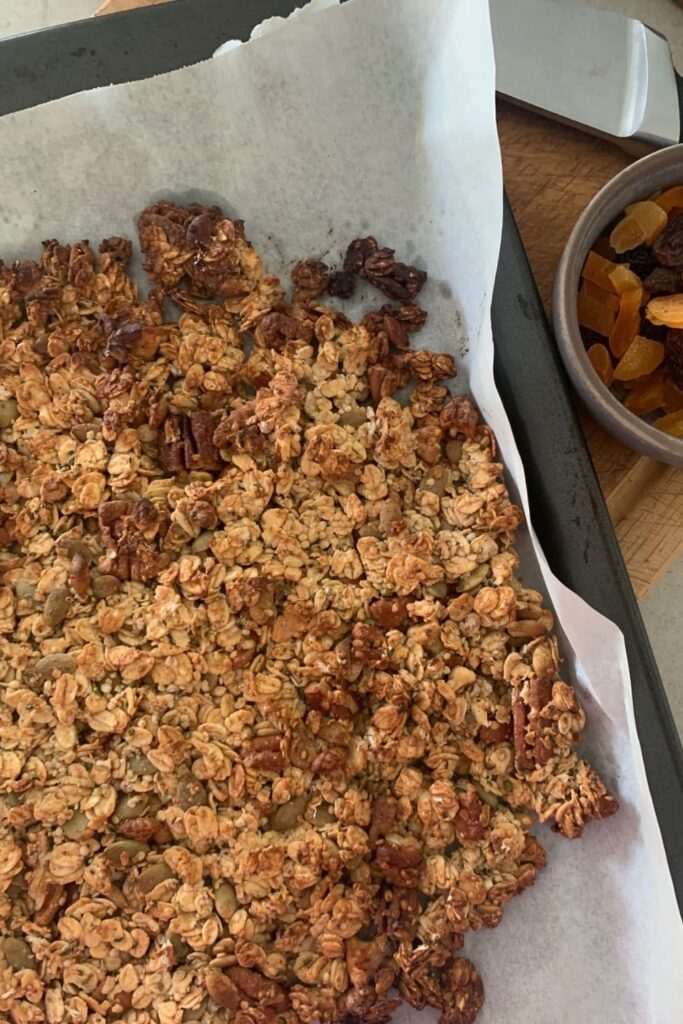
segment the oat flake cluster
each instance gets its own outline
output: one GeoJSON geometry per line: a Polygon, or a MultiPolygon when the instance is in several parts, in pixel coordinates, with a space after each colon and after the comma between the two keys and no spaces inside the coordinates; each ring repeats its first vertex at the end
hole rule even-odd
{"type": "Polygon", "coordinates": [[[468,398],[451,396],[443,381],[456,373],[451,357],[410,350],[408,337],[426,317],[413,300],[425,277],[370,239],[356,240],[342,272],[308,260],[296,267],[291,302],[244,237],[243,225],[217,210],[160,203],[139,217],[140,242],[154,288],[144,301],[125,271],[131,243],[113,237],[99,247],[44,242],[42,259],[0,268],[0,1014],[14,1024],[121,1024],[382,1022],[401,1002],[440,1008],[442,1024],[472,1023],[484,999],[477,971],[460,953],[467,930],[498,925],[506,902],[532,883],[546,856],[529,829],[535,817],[570,837],[617,807],[594,772],[574,751],[585,719],[572,688],[560,680],[552,615],[515,577],[514,532],[522,517],[507,495],[493,437],[468,398]],[[358,324],[316,301],[326,287],[348,294],[357,274],[403,305],[383,307],[358,324]],[[178,321],[163,312],[170,299],[182,311],[178,321]],[[407,404],[392,396],[412,381],[407,404]]]}

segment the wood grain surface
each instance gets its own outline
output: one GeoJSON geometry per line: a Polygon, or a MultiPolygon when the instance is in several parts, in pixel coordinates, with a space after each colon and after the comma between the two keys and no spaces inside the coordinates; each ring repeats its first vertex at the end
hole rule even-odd
{"type": "MultiPolygon", "coordinates": [[[[505,184],[542,299],[549,314],[552,286],[559,257],[578,215],[603,184],[634,159],[615,146],[503,102],[499,103],[498,126],[503,160],[505,184]]],[[[582,425],[636,594],[641,598],[683,550],[683,470],[663,465],[631,451],[605,433],[585,411],[579,410],[582,425]]],[[[166,0],[105,0],[95,13],[102,14],[155,4],[166,0]]]]}

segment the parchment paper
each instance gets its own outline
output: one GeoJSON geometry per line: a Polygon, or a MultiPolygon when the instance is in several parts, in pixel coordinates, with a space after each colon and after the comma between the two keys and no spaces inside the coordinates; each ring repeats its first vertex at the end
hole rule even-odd
{"type": "MultiPolygon", "coordinates": [[[[0,120],[1,257],[37,254],[41,238],[98,239],[113,233],[135,236],[134,218],[153,198],[212,199],[246,220],[248,235],[275,272],[284,272],[297,258],[314,255],[336,259],[352,237],[371,232],[406,260],[428,268],[431,280],[422,296],[430,314],[422,344],[456,352],[460,367],[457,388],[470,388],[497,435],[513,486],[529,510],[522,465],[493,380],[489,311],[501,231],[501,171],[494,116],[494,68],[487,8],[481,0],[353,0],[342,7],[308,10],[285,23],[268,24],[259,37],[203,64],[148,81],[92,91],[0,120]]],[[[549,865],[532,890],[510,904],[499,929],[467,936],[465,948],[483,975],[487,1000],[479,1024],[672,1024],[683,1020],[683,934],[636,736],[626,655],[620,632],[554,579],[533,534],[527,536],[522,574],[532,582],[540,572],[564,630],[568,672],[578,680],[589,718],[584,748],[613,786],[623,806],[617,817],[588,827],[583,839],[572,843],[537,829],[549,853],[549,865]]],[[[434,1019],[405,1008],[400,1020],[434,1019]]]]}

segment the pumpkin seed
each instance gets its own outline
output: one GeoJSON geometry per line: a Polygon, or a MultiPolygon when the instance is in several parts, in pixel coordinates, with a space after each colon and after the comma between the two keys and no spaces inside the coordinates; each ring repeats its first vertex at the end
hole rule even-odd
{"type": "Polygon", "coordinates": [[[33,598],[36,590],[36,586],[28,580],[20,578],[15,580],[13,585],[16,596],[21,599],[28,599],[33,598]]]}
{"type": "Polygon", "coordinates": [[[459,463],[462,456],[462,450],[463,444],[462,440],[452,440],[447,443],[445,447],[447,459],[451,464],[455,465],[459,463]]]}
{"type": "Polygon", "coordinates": [[[441,598],[445,598],[448,593],[448,585],[446,581],[442,580],[426,587],[425,590],[432,595],[441,598]]]}
{"type": "Polygon", "coordinates": [[[237,908],[238,903],[234,886],[228,882],[223,882],[216,891],[215,896],[215,901],[216,909],[220,917],[227,922],[230,919],[237,908]]]}
{"type": "Polygon", "coordinates": [[[494,809],[498,807],[499,803],[498,798],[493,794],[484,789],[480,784],[475,782],[474,787],[481,800],[494,809]]]}
{"type": "Polygon", "coordinates": [[[6,937],[0,942],[0,946],[9,966],[16,970],[35,970],[37,966],[36,960],[30,946],[25,940],[14,937],[6,937]]]}
{"type": "Polygon", "coordinates": [[[191,548],[194,553],[200,553],[208,549],[215,536],[212,531],[203,531],[192,543],[191,548]]]}
{"type": "Polygon", "coordinates": [[[52,673],[56,671],[60,674],[69,673],[75,670],[76,666],[76,662],[74,656],[66,653],[56,653],[44,657],[38,660],[32,668],[32,672],[39,677],[43,679],[47,679],[51,677],[52,673]]]}
{"type": "Polygon", "coordinates": [[[46,600],[43,611],[43,617],[47,626],[54,627],[60,625],[67,616],[70,604],[70,597],[68,589],[64,586],[57,586],[49,594],[46,600]]]}
{"type": "Polygon", "coordinates": [[[130,864],[137,855],[149,851],[149,846],[145,843],[134,840],[126,839],[114,842],[103,851],[104,858],[118,868],[122,868],[130,864]]]}
{"type": "Polygon", "coordinates": [[[301,821],[307,805],[308,800],[306,796],[300,796],[294,798],[282,805],[278,806],[271,818],[270,823],[271,829],[277,832],[285,832],[295,827],[301,821]]]}
{"type": "Polygon", "coordinates": [[[146,867],[140,874],[138,878],[138,887],[145,893],[149,893],[161,883],[175,877],[173,872],[167,864],[163,861],[159,861],[146,867]]]}
{"type": "Polygon", "coordinates": [[[69,538],[60,542],[59,547],[60,552],[65,556],[72,557],[76,554],[80,554],[89,563],[93,556],[92,550],[86,542],[77,538],[69,538]]]}
{"type": "Polygon", "coordinates": [[[78,809],[72,816],[61,828],[69,840],[77,840],[82,836],[89,826],[89,821],[86,814],[78,809]]]}
{"type": "Polygon", "coordinates": [[[172,932],[168,932],[167,937],[173,949],[174,955],[174,965],[178,965],[185,960],[191,951],[191,948],[185,940],[179,934],[172,932]]]}
{"type": "Polygon", "coordinates": [[[147,756],[141,752],[136,752],[129,757],[127,761],[127,766],[132,773],[139,776],[150,775],[154,774],[156,770],[154,766],[147,756]]]}
{"type": "Polygon", "coordinates": [[[99,599],[108,597],[117,592],[120,586],[120,581],[116,576],[107,574],[95,577],[92,582],[92,589],[95,596],[99,599]]]}
{"type": "Polygon", "coordinates": [[[16,400],[12,397],[0,400],[0,429],[6,428],[18,417],[18,408],[16,400]]]}
{"type": "Polygon", "coordinates": [[[314,815],[313,822],[316,827],[333,823],[337,820],[333,813],[329,804],[322,803],[317,807],[314,815]]]}
{"type": "Polygon", "coordinates": [[[121,822],[141,817],[155,814],[161,806],[161,802],[157,795],[153,793],[134,794],[122,795],[116,805],[113,816],[114,822],[121,822]]]}
{"type": "Polygon", "coordinates": [[[484,563],[469,573],[464,576],[459,580],[457,589],[461,592],[472,590],[484,580],[489,570],[488,564],[484,563]]]}
{"type": "Polygon", "coordinates": [[[346,426],[359,427],[367,422],[367,417],[366,410],[362,407],[348,410],[340,415],[339,422],[342,425],[346,426]]]}
{"type": "Polygon", "coordinates": [[[192,807],[197,806],[206,806],[208,803],[208,796],[205,787],[197,778],[192,775],[187,775],[179,780],[175,801],[183,810],[187,810],[192,807]]]}

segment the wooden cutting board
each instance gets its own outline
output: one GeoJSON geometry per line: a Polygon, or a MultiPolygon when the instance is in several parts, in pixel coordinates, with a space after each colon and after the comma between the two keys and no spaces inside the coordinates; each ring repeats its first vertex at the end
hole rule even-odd
{"type": "MultiPolygon", "coordinates": [[[[579,214],[601,186],[633,159],[615,146],[502,102],[499,106],[498,121],[506,188],[546,310],[550,313],[551,289],[560,253],[579,214]]],[[[683,551],[683,470],[665,466],[631,451],[607,435],[585,412],[580,412],[582,424],[636,595],[641,598],[683,551]]],[[[95,13],[104,14],[160,3],[165,0],[106,0],[95,13]]]]}

